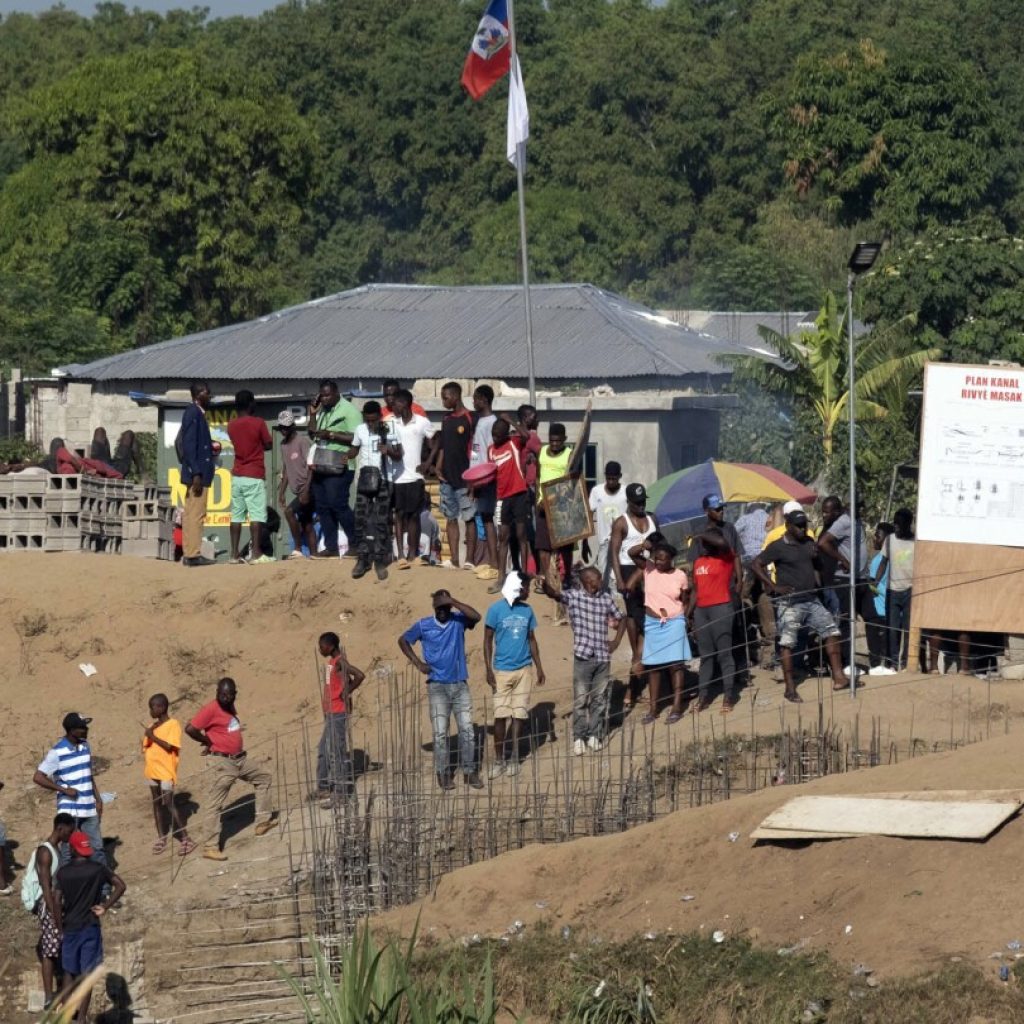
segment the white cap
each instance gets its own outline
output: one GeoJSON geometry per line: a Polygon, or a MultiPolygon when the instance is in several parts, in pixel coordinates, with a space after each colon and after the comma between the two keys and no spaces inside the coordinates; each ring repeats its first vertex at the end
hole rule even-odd
{"type": "Polygon", "coordinates": [[[802,505],[798,502],[794,500],[786,502],[783,506],[783,514],[788,515],[795,512],[800,512],[804,511],[802,505]]]}

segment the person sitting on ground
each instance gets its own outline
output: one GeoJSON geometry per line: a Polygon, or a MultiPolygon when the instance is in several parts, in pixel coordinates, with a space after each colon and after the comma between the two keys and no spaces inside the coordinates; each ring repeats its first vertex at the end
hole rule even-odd
{"type": "Polygon", "coordinates": [[[122,479],[124,475],[105,463],[88,457],[80,457],[67,448],[63,438],[56,437],[51,440],[48,456],[41,463],[51,474],[70,475],[78,474],[113,479],[122,479]]]}
{"type": "Polygon", "coordinates": [[[52,831],[46,840],[33,851],[22,879],[21,895],[23,906],[36,917],[40,932],[36,953],[40,964],[44,1001],[44,1010],[49,1008],[56,995],[55,981],[60,973],[61,935],[58,923],[61,918],[56,888],[54,882],[60,863],[60,848],[66,845],[75,829],[72,815],[61,812],[54,817],[52,831]]]}
{"type": "Polygon", "coordinates": [[[455,715],[458,737],[459,762],[466,785],[479,790],[484,786],[476,766],[476,748],[465,646],[465,632],[479,624],[480,612],[455,598],[446,589],[432,593],[433,614],[414,623],[398,640],[399,649],[426,678],[430,717],[433,729],[433,746],[436,778],[443,791],[456,788],[448,750],[448,734],[450,718],[455,715]],[[422,658],[417,656],[412,646],[418,642],[422,645],[422,658]]]}
{"type": "Polygon", "coordinates": [[[205,858],[217,861],[228,860],[220,845],[221,815],[231,788],[237,780],[254,786],[256,797],[256,818],[255,832],[258,837],[267,834],[274,826],[278,814],[272,804],[272,775],[250,761],[244,747],[243,730],[236,709],[237,687],[233,678],[223,677],[218,681],[215,699],[202,707],[185,727],[185,733],[201,745],[201,755],[212,757],[208,769],[212,775],[211,789],[203,854],[205,858]]]}
{"type": "Polygon", "coordinates": [[[685,612],[685,603],[689,585],[687,575],[683,570],[675,568],[676,549],[664,540],[660,540],[651,547],[650,558],[643,558],[638,554],[633,557],[642,574],[634,576],[629,585],[632,589],[643,585],[645,616],[643,650],[640,663],[634,663],[632,670],[634,675],[648,674],[649,711],[642,720],[642,724],[654,724],[660,712],[659,703],[662,671],[667,670],[671,675],[673,699],[668,725],[679,721],[683,713],[684,663],[691,658],[685,612]]]}
{"type": "Polygon", "coordinates": [[[234,460],[231,472],[230,564],[244,564],[239,550],[242,525],[247,519],[250,527],[251,562],[255,564],[270,563],[274,559],[263,554],[260,536],[266,520],[267,496],[265,480],[265,453],[272,449],[272,441],[266,422],[254,413],[256,402],[252,391],[243,389],[235,394],[235,405],[238,415],[228,422],[227,432],[234,448],[234,460]]]}
{"type": "Polygon", "coordinates": [[[793,671],[793,650],[797,647],[800,630],[807,627],[823,640],[830,666],[834,690],[844,689],[847,685],[842,672],[839,641],[840,631],[834,618],[819,600],[818,593],[821,583],[819,558],[815,542],[808,535],[807,515],[802,510],[786,513],[786,534],[768,545],[751,563],[751,568],[769,594],[777,597],[778,626],[785,699],[795,703],[803,702],[796,689],[793,671]],[[775,580],[769,573],[767,566],[775,566],[775,580]]]}
{"type": "Polygon", "coordinates": [[[484,655],[487,682],[495,696],[494,713],[494,740],[495,758],[488,775],[492,780],[504,774],[514,776],[519,774],[519,744],[521,725],[528,720],[533,685],[544,686],[545,679],[536,638],[537,620],[533,610],[528,604],[530,576],[514,571],[506,576],[501,598],[488,609],[485,620],[484,655]]]}
{"type": "Polygon", "coordinates": [[[380,403],[370,400],[363,404],[362,415],[363,421],[355,430],[349,451],[356,454],[356,490],[355,521],[357,562],[352,571],[352,579],[359,579],[373,567],[379,580],[387,579],[391,550],[391,507],[394,481],[402,470],[402,449],[393,418],[383,422],[380,403]]]}
{"type": "Polygon", "coordinates": [[[318,649],[321,657],[326,660],[326,677],[322,692],[324,724],[318,747],[317,766],[317,789],[315,797],[321,800],[323,809],[330,809],[339,797],[347,798],[354,794],[354,777],[347,735],[347,727],[351,695],[364,682],[365,674],[347,661],[338,636],[335,632],[325,632],[318,638],[318,649]]]}
{"type": "Polygon", "coordinates": [[[611,655],[619,646],[626,630],[626,619],[604,586],[601,572],[595,567],[584,567],[579,574],[580,588],[561,589],[546,578],[542,580],[543,593],[565,606],[573,634],[573,699],[572,722],[574,756],[581,756],[587,748],[598,752],[603,746],[607,732],[608,694],[611,655]],[[610,624],[616,627],[615,636],[609,644],[608,631],[610,624]]]}
{"type": "Polygon", "coordinates": [[[283,511],[293,540],[293,551],[288,555],[288,559],[303,559],[303,542],[310,557],[316,552],[317,543],[314,525],[315,510],[310,487],[310,472],[308,464],[311,442],[308,435],[298,433],[294,413],[286,409],[279,413],[275,429],[280,435],[279,449],[282,463],[278,489],[278,504],[283,511]],[[293,496],[291,502],[286,501],[289,487],[293,496]]]}
{"type": "MultiPolygon", "coordinates": [[[[120,900],[126,890],[124,881],[103,863],[92,860],[95,853],[86,834],[80,831],[70,833],[68,843],[72,853],[72,860],[58,870],[55,880],[57,898],[55,902],[58,913],[57,930],[62,933],[61,958],[64,980],[60,1001],[66,1001],[81,979],[103,963],[101,920],[105,913],[120,900]],[[103,899],[104,892],[110,893],[103,899]]],[[[91,994],[89,990],[79,1004],[77,1019],[80,1024],[88,1024],[91,994]]]]}
{"type": "Polygon", "coordinates": [[[183,857],[195,850],[196,844],[189,838],[180,810],[174,802],[181,746],[181,724],[169,716],[169,702],[166,694],[158,693],[149,698],[148,705],[153,722],[145,730],[142,744],[145,763],[144,774],[150,793],[157,836],[152,848],[153,853],[158,855],[164,852],[170,839],[179,841],[179,854],[183,857]]]}
{"type": "Polygon", "coordinates": [[[488,460],[496,464],[497,500],[496,514],[500,522],[498,538],[498,564],[499,574],[488,589],[488,593],[501,593],[508,558],[510,538],[515,531],[518,559],[512,567],[517,571],[526,571],[529,558],[529,525],[531,518],[530,498],[523,469],[523,451],[528,435],[528,429],[521,423],[514,423],[508,414],[501,414],[492,427],[492,442],[488,449],[488,460]]]}

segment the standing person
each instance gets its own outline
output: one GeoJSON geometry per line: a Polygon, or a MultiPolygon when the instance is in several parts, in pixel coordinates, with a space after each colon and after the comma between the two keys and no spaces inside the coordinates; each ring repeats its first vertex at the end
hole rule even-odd
{"type": "MultiPolygon", "coordinates": [[[[718,529],[722,533],[733,554],[733,575],[730,581],[731,598],[733,603],[732,636],[736,676],[741,679],[746,678],[749,668],[748,636],[746,608],[743,603],[744,577],[739,538],[736,528],[725,520],[725,501],[720,493],[709,493],[702,498],[702,506],[706,515],[705,530],[718,529]]],[[[692,563],[701,552],[701,545],[691,546],[690,557],[692,563]]]]}
{"type": "Polygon", "coordinates": [[[511,434],[512,421],[508,414],[502,414],[492,426],[492,443],[488,449],[488,459],[496,465],[497,494],[500,525],[498,555],[499,574],[489,588],[488,593],[497,593],[501,591],[509,553],[510,538],[515,535],[518,560],[513,566],[516,571],[525,572],[529,561],[528,525],[531,515],[530,499],[522,464],[522,455],[527,435],[526,428],[517,423],[517,433],[511,434]]]}
{"type": "Polygon", "coordinates": [[[419,561],[420,517],[425,495],[424,473],[428,467],[423,454],[424,443],[433,437],[435,428],[426,417],[412,411],[412,395],[407,389],[400,389],[395,397],[395,414],[392,420],[401,451],[401,460],[396,465],[393,496],[395,518],[394,527],[398,558],[396,567],[400,570],[408,569],[419,561]]]}
{"type": "Polygon", "coordinates": [[[480,623],[481,614],[443,589],[432,593],[433,615],[418,620],[399,638],[398,645],[403,654],[427,679],[428,702],[433,732],[433,749],[437,783],[444,791],[456,788],[448,748],[449,721],[455,715],[458,738],[459,762],[466,785],[478,790],[484,787],[476,763],[476,748],[465,646],[465,632],[480,623]],[[417,656],[412,646],[421,643],[422,658],[417,656]]]}
{"type": "Polygon", "coordinates": [[[730,549],[723,533],[717,529],[709,529],[697,537],[702,546],[702,555],[696,559],[693,569],[693,584],[686,613],[693,620],[700,661],[699,678],[699,699],[693,710],[698,713],[707,709],[711,704],[710,688],[715,678],[716,662],[723,689],[722,714],[731,713],[737,702],[734,692],[735,663],[732,646],[732,627],[733,607],[730,587],[734,570],[734,552],[730,549]]]}
{"type": "Polygon", "coordinates": [[[607,461],[604,470],[604,483],[595,485],[591,490],[589,497],[589,506],[593,514],[596,536],[597,549],[594,561],[594,565],[601,574],[603,585],[607,587],[613,576],[613,570],[609,556],[612,528],[616,520],[625,515],[627,510],[626,494],[621,483],[622,470],[618,461],[607,461]]]}
{"type": "Polygon", "coordinates": [[[204,842],[203,857],[217,861],[228,860],[220,845],[221,814],[229,792],[237,780],[254,786],[256,798],[256,818],[264,818],[255,825],[255,835],[262,836],[273,828],[277,815],[272,806],[271,784],[272,778],[269,772],[250,763],[244,748],[243,730],[236,709],[237,687],[233,678],[223,677],[218,682],[215,699],[202,707],[185,727],[185,733],[201,745],[201,755],[212,757],[209,768],[212,774],[210,805],[207,812],[208,826],[204,842]]]}
{"type": "Polygon", "coordinates": [[[573,634],[573,701],[572,726],[574,739],[573,752],[576,757],[582,755],[587,748],[596,751],[603,747],[607,731],[608,691],[611,655],[618,648],[626,629],[626,618],[618,608],[604,585],[600,572],[595,567],[585,567],[579,575],[581,587],[563,590],[544,578],[542,584],[546,595],[566,608],[573,634]],[[614,639],[609,643],[608,629],[613,623],[616,628],[614,639]]]}
{"type": "Polygon", "coordinates": [[[278,504],[283,511],[293,540],[293,550],[286,559],[303,559],[302,549],[304,541],[310,556],[316,552],[317,545],[314,524],[315,508],[310,490],[310,472],[308,464],[311,443],[308,437],[299,433],[296,426],[294,414],[289,410],[284,410],[278,414],[276,430],[280,433],[280,449],[282,465],[277,498],[278,504]],[[294,497],[291,502],[286,501],[288,488],[294,497]]]}
{"type": "Polygon", "coordinates": [[[762,594],[760,583],[749,568],[753,558],[763,549],[769,524],[769,513],[764,503],[751,501],[736,521],[735,526],[739,547],[738,552],[743,573],[743,585],[740,597],[745,616],[757,615],[759,638],[758,664],[763,668],[771,668],[774,654],[774,615],[768,616],[767,612],[771,610],[770,599],[761,600],[762,594]]]}
{"type": "Polygon", "coordinates": [[[353,579],[360,579],[373,566],[379,581],[388,577],[387,566],[391,558],[391,506],[393,485],[401,459],[401,448],[394,420],[382,421],[380,403],[370,400],[363,404],[362,421],[354,433],[350,451],[356,452],[356,508],[357,562],[352,572],[353,579]]]}
{"type": "MultiPolygon", "coordinates": [[[[839,560],[819,545],[818,551],[820,566],[820,574],[822,589],[822,600],[827,610],[834,616],[839,616],[840,606],[836,588],[835,578],[839,560]]],[[[843,514],[843,508],[840,499],[835,496],[828,496],[821,501],[822,533],[828,530],[843,514]]],[[[788,502],[783,513],[788,514],[788,502]]],[[[814,537],[813,533],[809,530],[808,535],[814,537]]],[[[785,533],[785,523],[781,532],[785,533]]],[[[778,538],[767,538],[768,541],[778,538]]]]}
{"type": "Polygon", "coordinates": [[[851,666],[855,657],[856,619],[862,602],[868,562],[866,535],[859,513],[854,520],[850,510],[843,508],[838,498],[833,496],[825,499],[831,512],[839,508],[839,515],[831,521],[818,540],[818,547],[837,563],[834,580],[835,592],[839,607],[839,620],[842,630],[841,655],[844,665],[851,666]],[[855,588],[854,603],[852,609],[850,603],[850,584],[852,575],[855,588]]]}
{"type": "Polygon", "coordinates": [[[485,620],[484,655],[487,682],[495,696],[494,719],[494,740],[495,758],[488,775],[493,779],[503,774],[514,776],[519,773],[519,746],[521,723],[528,720],[533,685],[544,686],[545,679],[536,638],[537,619],[529,603],[529,576],[513,571],[505,578],[501,599],[488,609],[485,620]]]}
{"type": "Polygon", "coordinates": [[[873,576],[875,584],[888,573],[887,589],[885,595],[885,615],[888,634],[888,666],[896,671],[902,671],[907,668],[909,660],[909,636],[915,541],[913,527],[913,515],[909,508],[900,508],[894,515],[894,533],[886,537],[881,552],[881,560],[873,576]]]}
{"type": "Polygon", "coordinates": [[[213,564],[212,560],[201,557],[202,531],[206,513],[208,492],[212,484],[215,468],[211,434],[206,417],[211,398],[209,387],[203,380],[190,384],[192,403],[185,409],[176,445],[176,449],[180,465],[180,479],[186,488],[182,520],[182,564],[190,568],[213,564]]]}
{"type": "Polygon", "coordinates": [[[784,696],[789,702],[800,703],[802,699],[797,692],[793,672],[793,650],[797,647],[800,630],[806,627],[823,639],[831,670],[834,690],[845,689],[848,685],[843,677],[839,643],[840,631],[833,617],[818,599],[817,592],[820,585],[818,548],[808,534],[807,516],[802,509],[786,514],[786,531],[782,537],[770,543],[753,561],[752,568],[769,594],[777,597],[779,642],[785,687],[784,696]],[[767,566],[775,566],[775,580],[769,574],[767,566]]]}
{"type": "MultiPolygon", "coordinates": [[[[50,749],[36,770],[33,781],[42,788],[57,793],[57,811],[73,816],[75,829],[88,835],[95,851],[92,857],[100,863],[106,864],[101,833],[102,802],[98,799],[94,789],[92,756],[88,740],[89,726],[92,720],[77,713],[68,713],[61,722],[66,735],[50,749]]],[[[61,852],[62,863],[66,863],[71,856],[65,847],[61,852]]]]}
{"type": "Polygon", "coordinates": [[[318,638],[318,649],[322,658],[326,659],[326,678],[322,693],[324,725],[318,747],[317,768],[317,796],[326,802],[320,806],[331,807],[331,801],[339,796],[348,797],[354,795],[354,777],[347,735],[347,726],[350,707],[350,696],[364,681],[365,673],[349,663],[341,647],[339,636],[333,632],[325,632],[318,638]]]}
{"type": "Polygon", "coordinates": [[[882,564],[884,558],[883,551],[886,541],[894,532],[893,524],[879,521],[874,532],[873,541],[876,552],[869,562],[868,571],[869,582],[863,589],[861,612],[864,621],[870,661],[869,676],[894,675],[896,670],[888,665],[888,647],[886,629],[886,602],[889,571],[882,564]]]}
{"type": "MultiPolygon", "coordinates": [[[[402,390],[398,380],[390,379],[382,382],[382,393],[384,404],[381,417],[384,422],[397,415],[396,406],[396,400],[398,393],[402,390]]],[[[410,399],[410,407],[414,414],[426,417],[426,411],[422,406],[410,399]]]]}
{"type": "Polygon", "coordinates": [[[475,564],[476,556],[475,503],[463,478],[464,472],[469,468],[472,451],[474,426],[472,414],[463,403],[461,384],[451,381],[443,385],[441,392],[442,403],[446,411],[442,421],[433,458],[433,469],[440,481],[440,510],[446,521],[446,532],[450,555],[449,568],[460,567],[459,535],[460,523],[464,525],[466,540],[466,565],[468,569],[475,564]]]}
{"type": "Polygon", "coordinates": [[[538,491],[535,525],[535,544],[537,552],[538,570],[542,578],[548,579],[552,553],[556,559],[555,570],[564,587],[568,585],[572,551],[571,546],[553,549],[549,528],[543,504],[542,487],[544,483],[569,475],[573,451],[567,446],[565,425],[553,422],[549,428],[549,444],[542,446],[539,456],[538,491]]]}
{"type": "Polygon", "coordinates": [[[250,560],[254,563],[267,563],[275,561],[272,557],[262,553],[261,532],[266,521],[267,495],[265,481],[265,453],[272,449],[272,440],[265,421],[254,414],[255,397],[252,391],[243,388],[235,395],[235,407],[238,415],[228,422],[227,432],[234,448],[234,460],[231,473],[232,479],[230,536],[231,549],[230,564],[244,564],[239,552],[242,524],[248,519],[250,526],[250,560]]]}
{"type": "MultiPolygon", "coordinates": [[[[317,469],[314,450],[311,478],[311,492],[320,523],[324,546],[323,552],[319,552],[313,557],[336,558],[339,554],[339,528],[344,531],[348,545],[353,548],[356,542],[354,514],[349,504],[354,472],[347,464],[340,472],[317,469]]],[[[317,394],[309,408],[309,435],[318,448],[344,457],[362,418],[355,406],[340,396],[337,383],[331,380],[321,380],[317,394]]]]}
{"type": "Polygon", "coordinates": [[[683,712],[684,661],[691,659],[685,615],[686,598],[689,587],[687,575],[683,570],[674,567],[677,550],[662,539],[653,545],[650,559],[637,558],[636,563],[642,574],[633,576],[629,586],[637,590],[642,584],[644,596],[644,639],[641,663],[634,663],[632,670],[635,675],[649,673],[648,687],[649,711],[642,720],[642,724],[652,724],[660,714],[659,701],[662,670],[670,672],[673,691],[673,703],[667,724],[679,722],[683,712]]]}
{"type": "MultiPolygon", "coordinates": [[[[498,565],[497,536],[494,520],[497,500],[497,488],[496,479],[473,489],[476,511],[483,524],[484,544],[480,545],[478,537],[475,575],[479,580],[492,581],[499,577],[498,565]]],[[[473,394],[475,421],[470,462],[471,467],[487,462],[487,451],[493,439],[492,430],[497,418],[492,409],[494,391],[488,384],[477,386],[473,394]]]]}
{"type": "MultiPolygon", "coordinates": [[[[625,488],[627,506],[625,514],[613,522],[609,544],[609,558],[616,588],[624,601],[627,623],[627,635],[629,639],[633,664],[640,661],[644,619],[644,603],[641,585],[631,586],[634,576],[642,577],[642,572],[629,553],[658,529],[656,517],[646,512],[647,492],[641,483],[632,483],[625,488]]],[[[624,700],[624,707],[627,711],[633,707],[639,681],[634,675],[628,683],[624,700]]]]}
{"type": "Polygon", "coordinates": [[[21,894],[23,906],[32,912],[39,924],[40,936],[36,949],[40,965],[44,999],[44,1009],[48,1009],[56,994],[54,982],[60,968],[61,936],[58,923],[61,917],[55,881],[60,859],[59,849],[67,844],[74,830],[74,820],[71,815],[62,812],[55,816],[51,833],[46,840],[33,851],[22,880],[21,894]]]}
{"type": "MultiPolygon", "coordinates": [[[[55,905],[58,912],[57,929],[62,933],[61,960],[64,976],[61,1000],[65,1001],[81,979],[103,963],[101,918],[124,894],[126,887],[122,879],[108,868],[104,861],[95,862],[95,853],[88,835],[81,831],[72,831],[68,843],[73,856],[71,862],[59,868],[55,880],[57,895],[55,905]],[[103,899],[104,891],[110,893],[103,899]]],[[[89,1024],[90,990],[80,1002],[76,1020],[81,1024],[89,1024]]]]}
{"type": "Polygon", "coordinates": [[[181,725],[177,720],[169,717],[169,701],[164,693],[152,695],[148,703],[152,724],[146,727],[142,743],[145,762],[144,773],[150,792],[157,837],[152,849],[154,854],[161,854],[166,848],[168,841],[177,838],[179,842],[179,854],[184,857],[195,850],[196,845],[188,836],[181,813],[174,800],[181,746],[181,725]]]}

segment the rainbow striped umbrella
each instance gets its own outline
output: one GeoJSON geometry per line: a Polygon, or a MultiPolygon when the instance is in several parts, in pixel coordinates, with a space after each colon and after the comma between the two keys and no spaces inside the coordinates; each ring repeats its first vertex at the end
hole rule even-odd
{"type": "Polygon", "coordinates": [[[765,465],[726,462],[712,459],[661,478],[648,488],[648,508],[655,513],[661,526],[703,517],[702,499],[709,494],[719,494],[725,502],[776,501],[796,500],[802,504],[814,504],[817,494],[805,485],[777,470],[765,465]]]}

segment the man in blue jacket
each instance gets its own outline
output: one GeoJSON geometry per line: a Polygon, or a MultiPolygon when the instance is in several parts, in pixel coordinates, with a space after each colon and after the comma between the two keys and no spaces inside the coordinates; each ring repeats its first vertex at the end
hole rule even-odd
{"type": "Polygon", "coordinates": [[[181,480],[187,486],[182,519],[182,535],[183,565],[191,567],[213,564],[211,560],[201,557],[202,532],[206,510],[208,492],[214,476],[214,455],[210,431],[206,416],[211,396],[207,382],[198,381],[191,384],[190,391],[193,402],[185,411],[182,422],[178,452],[181,463],[181,480]]]}

